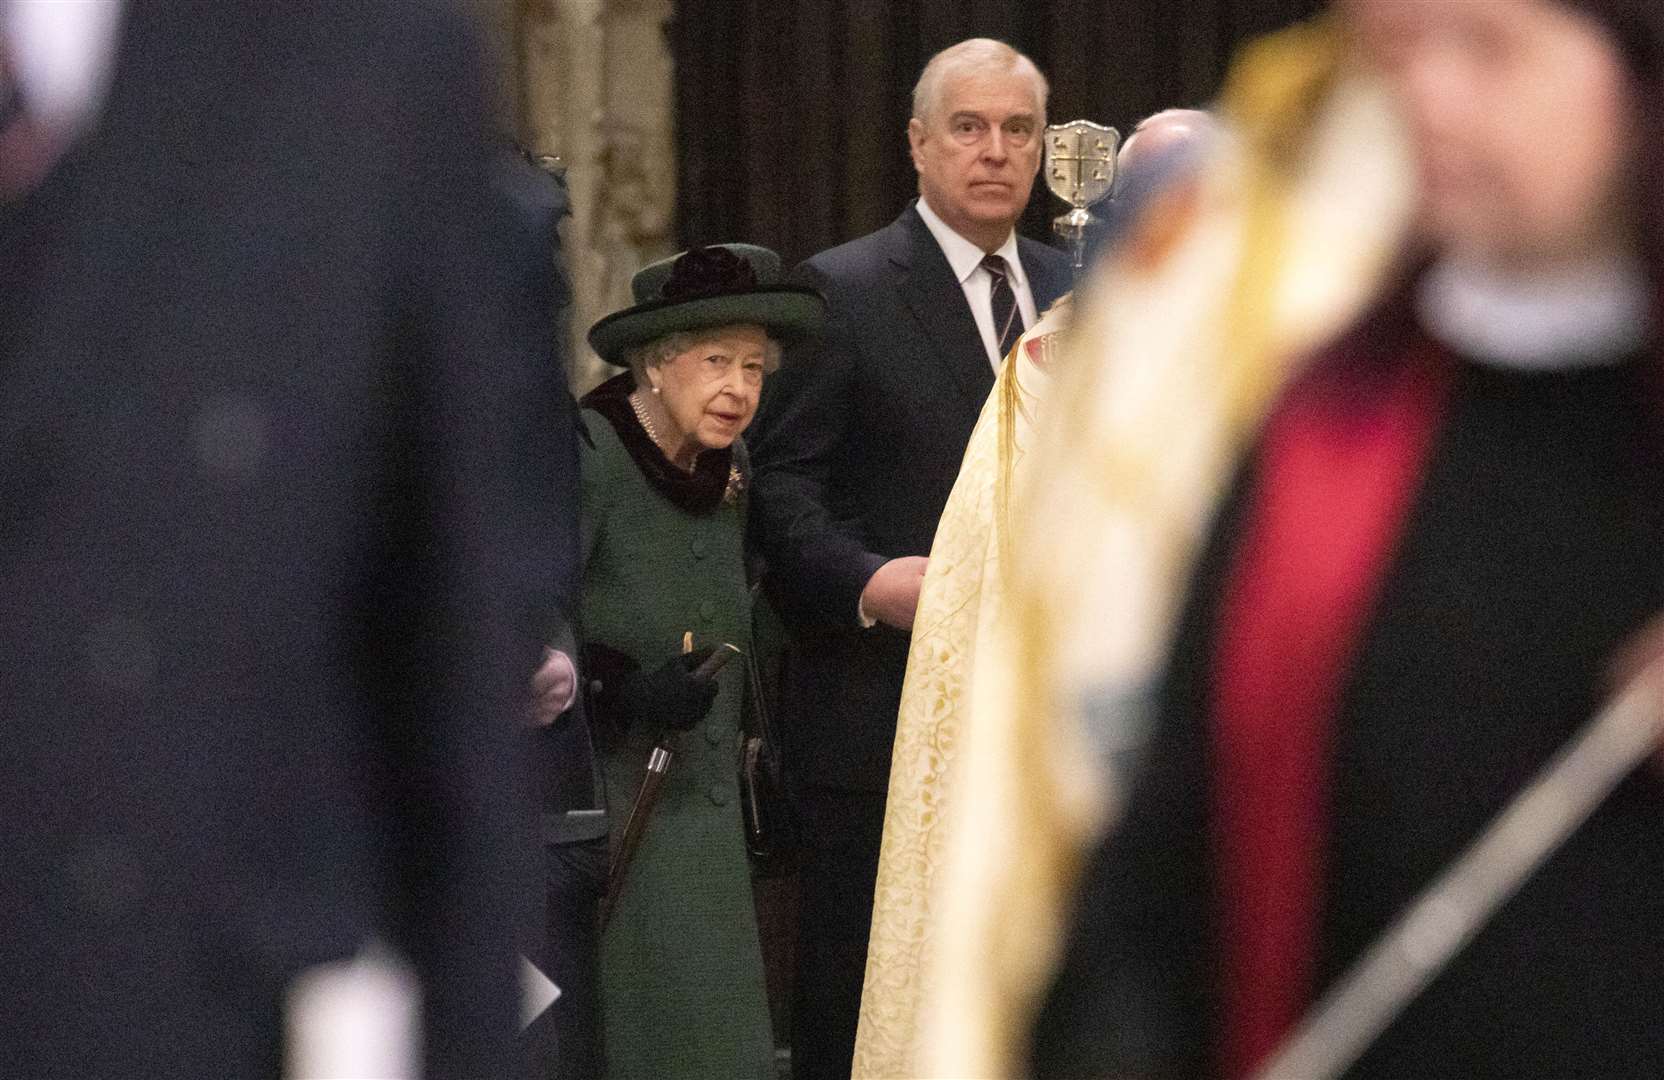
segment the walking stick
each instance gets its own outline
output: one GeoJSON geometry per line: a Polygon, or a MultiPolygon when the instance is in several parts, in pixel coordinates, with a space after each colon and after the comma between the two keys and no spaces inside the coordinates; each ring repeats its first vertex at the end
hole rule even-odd
{"type": "MultiPolygon", "coordinates": [[[[641,785],[633,802],[609,869],[607,887],[601,907],[601,923],[603,930],[610,920],[621,893],[628,870],[660,798],[668,771],[679,748],[681,733],[667,729],[658,740],[649,757],[641,785]]],[[[713,679],[729,660],[741,653],[736,646],[724,643],[692,673],[696,678],[713,679]]],[[[683,655],[693,651],[692,631],[683,635],[683,655]]]]}

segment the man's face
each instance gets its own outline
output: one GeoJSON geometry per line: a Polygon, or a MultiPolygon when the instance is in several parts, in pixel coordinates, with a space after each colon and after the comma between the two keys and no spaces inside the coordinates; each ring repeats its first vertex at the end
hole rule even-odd
{"type": "Polygon", "coordinates": [[[951,228],[975,242],[997,246],[1007,235],[1026,206],[1040,165],[1043,120],[1032,79],[1017,72],[956,74],[945,80],[933,111],[926,120],[913,119],[908,127],[913,160],[920,178],[920,191],[929,205],[951,228]]]}
{"type": "Polygon", "coordinates": [[[1624,67],[1615,46],[1597,23],[1551,0],[1350,0],[1349,8],[1365,50],[1383,71],[1409,122],[1419,167],[1424,227],[1437,244],[1495,260],[1510,261],[1575,253],[1606,241],[1621,218],[1633,124],[1624,67]]]}

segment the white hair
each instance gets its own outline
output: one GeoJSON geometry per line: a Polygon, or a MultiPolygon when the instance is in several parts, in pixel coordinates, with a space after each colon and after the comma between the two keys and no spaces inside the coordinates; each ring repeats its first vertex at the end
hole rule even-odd
{"type": "Polygon", "coordinates": [[[956,76],[975,73],[1019,74],[1030,79],[1033,84],[1038,115],[1043,124],[1049,93],[1049,83],[1032,60],[1003,42],[987,38],[972,38],[939,51],[927,63],[913,90],[912,117],[926,123],[939,109],[944,83],[956,76]]]}
{"type": "MultiPolygon", "coordinates": [[[[626,351],[623,358],[625,364],[634,375],[638,386],[647,386],[646,373],[649,369],[659,367],[688,351],[724,335],[732,326],[725,326],[701,330],[673,332],[626,351]]],[[[780,366],[782,351],[779,342],[771,335],[766,335],[764,371],[770,374],[780,366]]]]}

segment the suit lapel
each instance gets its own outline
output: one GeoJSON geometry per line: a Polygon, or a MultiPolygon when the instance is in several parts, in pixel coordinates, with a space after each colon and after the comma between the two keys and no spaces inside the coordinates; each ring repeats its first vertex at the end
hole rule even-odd
{"type": "Polygon", "coordinates": [[[891,228],[894,235],[889,258],[897,274],[897,292],[929,346],[923,351],[935,358],[949,376],[979,408],[992,388],[994,376],[982,338],[962,289],[945,256],[915,209],[910,206],[891,228]]]}
{"type": "Polygon", "coordinates": [[[1072,268],[1066,259],[1057,259],[1055,249],[1024,238],[1019,238],[1019,246],[1024,269],[1029,278],[1029,286],[1035,302],[1037,314],[1043,315],[1048,308],[1073,287],[1073,277],[1072,268]]]}

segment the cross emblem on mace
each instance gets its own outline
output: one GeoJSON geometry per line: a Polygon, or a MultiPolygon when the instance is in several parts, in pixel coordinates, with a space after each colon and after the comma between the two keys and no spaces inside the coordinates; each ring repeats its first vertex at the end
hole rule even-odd
{"type": "Polygon", "coordinates": [[[1069,130],[1053,138],[1049,158],[1049,185],[1055,194],[1068,199],[1073,205],[1085,207],[1099,200],[1112,184],[1115,171],[1115,154],[1119,136],[1106,137],[1071,125],[1069,130]],[[1069,194],[1058,190],[1063,185],[1069,194]]]}
{"type": "Polygon", "coordinates": [[[1053,227],[1071,245],[1077,270],[1083,265],[1086,228],[1095,221],[1087,208],[1110,194],[1116,173],[1116,154],[1122,138],[1116,129],[1083,120],[1049,126],[1045,132],[1047,184],[1052,193],[1070,205],[1070,212],[1057,219],[1053,227]]]}

